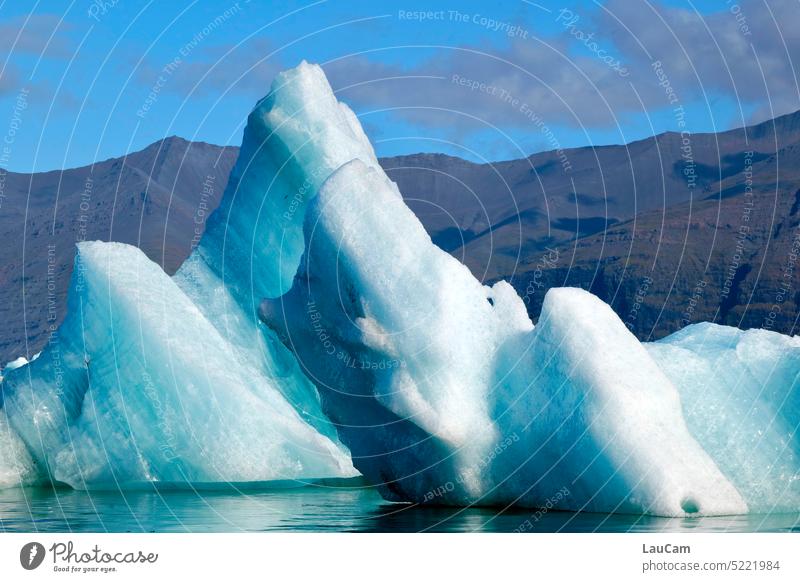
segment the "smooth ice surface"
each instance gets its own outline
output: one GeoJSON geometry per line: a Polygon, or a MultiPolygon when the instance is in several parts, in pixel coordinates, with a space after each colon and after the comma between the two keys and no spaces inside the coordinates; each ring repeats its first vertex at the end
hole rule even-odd
{"type": "Polygon", "coordinates": [[[68,317],[39,359],[6,375],[3,387],[5,414],[33,457],[57,481],[79,488],[130,486],[146,482],[190,483],[211,482],[240,482],[303,479],[356,474],[345,451],[307,424],[284,398],[275,381],[269,383],[251,369],[171,278],[137,248],[120,243],[80,243],[70,295],[68,317]]]}
{"type": "Polygon", "coordinates": [[[707,323],[687,327],[658,342],[646,345],[651,354],[679,390],[687,423],[693,435],[716,460],[722,471],[736,486],[754,512],[796,511],[800,505],[800,389],[800,339],[764,330],[744,330],[707,323]]]}
{"type": "Polygon", "coordinates": [[[600,511],[643,512],[665,515],[738,513],[748,511],[743,499],[687,430],[676,389],[609,307],[586,291],[560,288],[547,295],[540,325],[533,329],[521,300],[507,283],[483,287],[460,262],[436,247],[383,172],[354,160],[333,174],[310,205],[306,219],[306,256],[289,295],[262,304],[262,316],[295,351],[318,385],[327,412],[334,419],[359,471],[382,485],[386,497],[433,503],[519,504],[600,511]]]}
{"type": "Polygon", "coordinates": [[[230,351],[236,354],[238,363],[246,369],[252,384],[266,386],[279,390],[300,416],[318,431],[333,441],[338,442],[335,430],[322,411],[317,392],[313,385],[302,372],[295,358],[277,339],[272,332],[259,322],[256,315],[241,306],[219,276],[212,270],[199,254],[195,253],[188,258],[174,278],[175,283],[189,298],[227,344],[230,351]]]}

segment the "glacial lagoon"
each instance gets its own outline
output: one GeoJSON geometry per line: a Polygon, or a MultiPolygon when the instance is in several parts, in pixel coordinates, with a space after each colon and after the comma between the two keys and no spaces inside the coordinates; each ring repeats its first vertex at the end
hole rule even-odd
{"type": "Polygon", "coordinates": [[[113,532],[511,532],[665,532],[690,531],[707,532],[800,531],[800,514],[747,515],[689,518],[661,518],[653,516],[487,508],[420,507],[413,504],[385,502],[373,488],[315,486],[286,489],[238,490],[233,486],[225,490],[106,491],[86,492],[69,489],[29,488],[0,490],[0,532],[113,532]]]}

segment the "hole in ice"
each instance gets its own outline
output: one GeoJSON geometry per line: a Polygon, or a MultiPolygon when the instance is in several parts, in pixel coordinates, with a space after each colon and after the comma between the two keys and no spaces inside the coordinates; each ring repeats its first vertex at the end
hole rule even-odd
{"type": "Polygon", "coordinates": [[[699,504],[695,500],[690,497],[686,497],[681,502],[681,509],[688,514],[693,514],[699,512],[699,504]]]}
{"type": "Polygon", "coordinates": [[[492,298],[491,297],[487,297],[488,302],[493,306],[494,304],[494,302],[492,298]]]}

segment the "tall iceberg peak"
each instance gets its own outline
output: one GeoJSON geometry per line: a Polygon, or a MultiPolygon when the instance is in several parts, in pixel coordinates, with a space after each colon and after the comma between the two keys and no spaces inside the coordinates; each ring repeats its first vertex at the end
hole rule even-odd
{"type": "Polygon", "coordinates": [[[330,174],[344,163],[357,158],[377,168],[377,158],[354,113],[345,105],[338,102],[321,68],[303,61],[298,67],[278,74],[268,95],[260,101],[249,116],[239,157],[232,173],[220,207],[212,216],[198,250],[215,274],[220,277],[245,309],[252,309],[262,298],[279,296],[288,290],[303,251],[302,225],[306,206],[330,174]]]}
{"type": "Polygon", "coordinates": [[[337,101],[320,66],[303,63],[297,67],[277,75],[267,96],[260,101],[249,116],[240,153],[219,208],[211,217],[198,247],[174,276],[176,283],[199,307],[206,317],[235,348],[242,360],[267,383],[277,377],[279,389],[306,421],[331,439],[336,440],[335,430],[321,409],[316,389],[301,371],[294,357],[257,318],[257,308],[261,299],[282,294],[289,287],[303,252],[302,226],[306,207],[326,178],[342,164],[356,158],[377,167],[378,161],[352,110],[337,101]]]}

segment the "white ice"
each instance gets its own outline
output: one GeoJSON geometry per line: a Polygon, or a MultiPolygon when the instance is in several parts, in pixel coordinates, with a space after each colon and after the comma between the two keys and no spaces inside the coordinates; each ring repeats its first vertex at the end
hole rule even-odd
{"type": "Polygon", "coordinates": [[[543,505],[560,490],[568,491],[556,506],[563,509],[654,513],[664,515],[740,513],[748,510],[744,500],[686,428],[677,390],[609,307],[587,292],[575,289],[554,289],[547,296],[540,324],[534,330],[519,296],[504,282],[491,288],[481,285],[461,263],[436,247],[383,172],[354,160],[336,171],[310,205],[306,219],[306,254],[292,291],[282,298],[263,302],[261,313],[310,371],[356,465],[369,478],[382,483],[386,496],[420,502],[543,505]]]}

